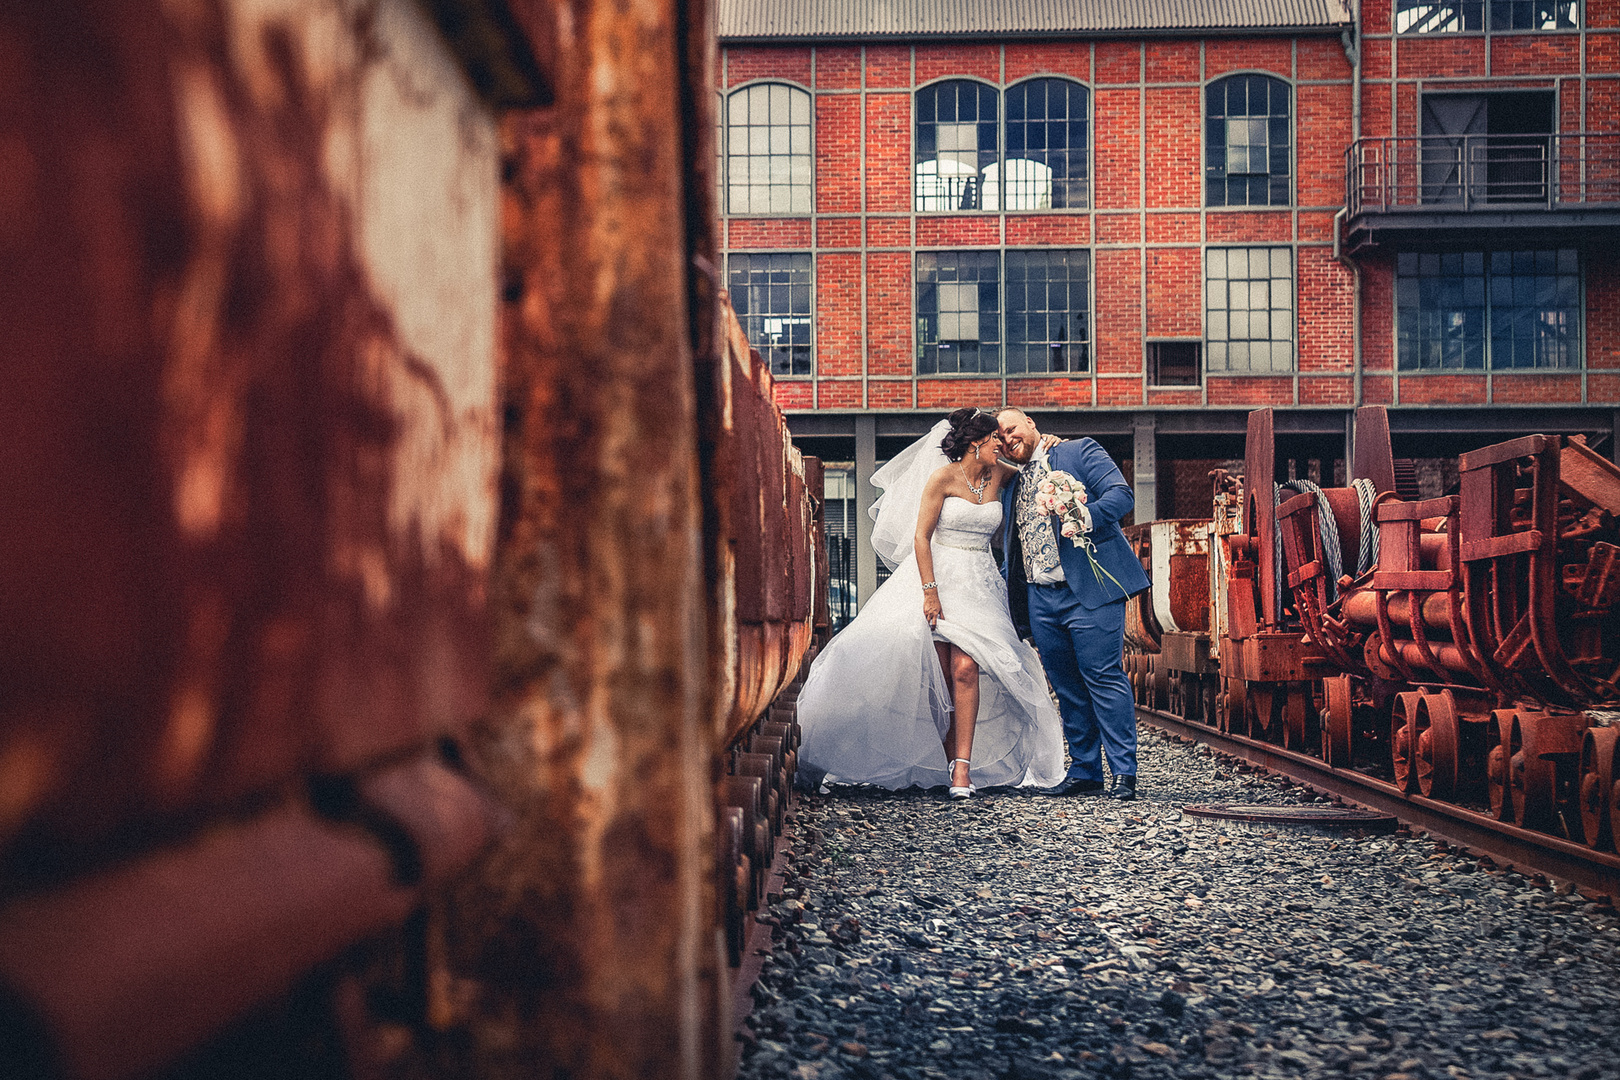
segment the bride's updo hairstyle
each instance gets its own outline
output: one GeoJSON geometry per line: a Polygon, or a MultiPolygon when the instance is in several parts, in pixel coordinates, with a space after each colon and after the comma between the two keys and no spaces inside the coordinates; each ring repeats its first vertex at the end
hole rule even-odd
{"type": "Polygon", "coordinates": [[[948,418],[950,428],[939,446],[950,462],[960,461],[971,448],[971,444],[999,430],[994,415],[976,408],[962,408],[951,413],[948,418]]]}

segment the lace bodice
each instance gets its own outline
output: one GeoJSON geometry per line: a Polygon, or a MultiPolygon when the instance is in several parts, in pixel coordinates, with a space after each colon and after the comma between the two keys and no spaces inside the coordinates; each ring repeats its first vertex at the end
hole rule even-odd
{"type": "Polygon", "coordinates": [[[953,548],[988,549],[991,537],[1002,523],[1002,508],[999,500],[976,504],[957,496],[947,496],[943,502],[938,523],[932,540],[934,544],[953,548]]]}

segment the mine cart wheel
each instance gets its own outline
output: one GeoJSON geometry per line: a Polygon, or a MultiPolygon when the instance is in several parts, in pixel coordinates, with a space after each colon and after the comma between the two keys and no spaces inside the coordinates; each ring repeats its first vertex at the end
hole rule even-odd
{"type": "Polygon", "coordinates": [[[1247,696],[1247,717],[1250,737],[1270,742],[1277,742],[1280,734],[1280,715],[1285,691],[1279,691],[1278,684],[1264,683],[1251,686],[1247,696]]]}
{"type": "Polygon", "coordinates": [[[1487,787],[1492,816],[1499,821],[1510,821],[1514,815],[1511,776],[1510,745],[1511,733],[1517,714],[1513,709],[1499,709],[1492,712],[1487,728],[1487,787]]]}
{"type": "Polygon", "coordinates": [[[1171,713],[1184,719],[1188,718],[1186,714],[1187,704],[1183,689],[1183,683],[1180,671],[1170,670],[1167,675],[1166,686],[1167,708],[1171,713]]]}
{"type": "Polygon", "coordinates": [[[1425,796],[1443,800],[1453,800],[1457,795],[1461,770],[1461,734],[1460,721],[1454,699],[1449,691],[1443,690],[1439,693],[1426,695],[1419,705],[1421,715],[1428,723],[1420,725],[1417,744],[1419,790],[1425,796]]]}
{"type": "Polygon", "coordinates": [[[1620,780],[1616,780],[1610,791],[1610,833],[1611,839],[1620,838],[1620,780]]]}
{"type": "Polygon", "coordinates": [[[1335,768],[1350,768],[1352,764],[1353,728],[1352,705],[1352,688],[1349,676],[1337,676],[1323,680],[1324,692],[1324,705],[1321,713],[1323,757],[1329,766],[1335,768]]]}
{"type": "Polygon", "coordinates": [[[1220,708],[1220,685],[1217,675],[1201,679],[1203,698],[1202,714],[1200,718],[1202,723],[1213,726],[1218,723],[1220,708]]]}
{"type": "Polygon", "coordinates": [[[1169,678],[1170,670],[1164,661],[1164,656],[1155,654],[1149,657],[1149,680],[1150,708],[1157,710],[1169,709],[1169,678]]]}
{"type": "Polygon", "coordinates": [[[747,855],[743,852],[744,814],[739,807],[720,807],[717,841],[719,869],[718,889],[723,907],[723,923],[729,963],[733,968],[740,965],[745,942],[746,913],[748,908],[752,874],[747,855]]]}
{"type": "Polygon", "coordinates": [[[1304,751],[1310,706],[1309,683],[1290,683],[1285,686],[1282,715],[1283,723],[1283,740],[1285,748],[1297,751],[1304,751]]]}
{"type": "Polygon", "coordinates": [[[1415,752],[1417,737],[1416,720],[1422,695],[1419,691],[1398,693],[1391,715],[1391,756],[1395,784],[1403,793],[1411,793],[1417,790],[1417,770],[1415,766],[1415,752]]]}
{"type": "Polygon", "coordinates": [[[1250,684],[1245,690],[1243,711],[1238,733],[1257,739],[1264,739],[1266,726],[1269,722],[1271,706],[1271,694],[1260,684],[1250,684]]]}
{"type": "Polygon", "coordinates": [[[1548,717],[1520,712],[1512,725],[1509,747],[1510,777],[1513,790],[1513,820],[1516,825],[1534,829],[1550,829],[1556,827],[1557,807],[1556,765],[1542,757],[1545,729],[1550,723],[1548,717]]]}
{"type": "Polygon", "coordinates": [[[1613,846],[1612,818],[1613,810],[1611,803],[1614,790],[1614,764],[1620,737],[1620,727],[1590,728],[1584,735],[1580,767],[1578,801],[1584,841],[1590,847],[1604,851],[1613,846]]]}
{"type": "Polygon", "coordinates": [[[752,863],[750,879],[751,883],[748,906],[752,910],[757,909],[764,898],[766,881],[773,861],[774,845],[769,820],[764,817],[756,817],[753,824],[752,835],[752,851],[750,856],[752,863]]]}
{"type": "Polygon", "coordinates": [[[1219,729],[1225,734],[1245,734],[1247,721],[1246,685],[1241,679],[1222,679],[1225,686],[1225,692],[1222,696],[1219,714],[1219,729]]]}
{"type": "Polygon", "coordinates": [[[1610,774],[1615,780],[1609,791],[1609,823],[1611,844],[1620,851],[1620,740],[1613,744],[1610,760],[1610,774]]]}

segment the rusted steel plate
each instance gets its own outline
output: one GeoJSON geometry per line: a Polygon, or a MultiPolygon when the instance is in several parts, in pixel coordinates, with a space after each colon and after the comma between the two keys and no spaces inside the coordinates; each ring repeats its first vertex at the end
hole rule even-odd
{"type": "Polygon", "coordinates": [[[695,369],[692,344],[683,140],[714,126],[712,86],[684,94],[682,28],[705,34],[713,15],[705,6],[657,2],[625,6],[574,6],[554,11],[557,100],[552,109],[506,118],[507,445],[501,541],[495,589],[498,694],[471,757],[517,819],[474,881],[462,887],[446,911],[445,982],[457,988],[441,1023],[454,1033],[459,1070],[489,1078],[531,1076],[536,1068],[577,1076],[708,1077],[718,1061],[722,998],[715,932],[715,708],[710,700],[695,369]]]}
{"type": "Polygon", "coordinates": [[[166,818],[265,789],[312,765],[337,772],[465,724],[483,708],[487,683],[485,585],[495,526],[498,149],[494,124],[426,14],[408,0],[385,0],[362,29],[337,0],[311,0],[287,6],[82,2],[66,5],[7,5],[0,19],[9,76],[0,134],[25,166],[9,186],[0,267],[0,313],[8,329],[0,439],[23,452],[1,481],[0,580],[0,768],[13,795],[0,806],[0,839],[24,827],[31,844],[97,840],[142,818],[166,818]]]}
{"type": "Polygon", "coordinates": [[[353,942],[403,920],[421,894],[395,884],[395,866],[382,847],[358,828],[333,826],[294,806],[285,805],[243,824],[220,827],[191,842],[55,890],[16,900],[0,911],[0,980],[39,1016],[70,1076],[86,1080],[120,1080],[147,1075],[253,1005],[286,991],[309,969],[334,958],[353,942]]]}
{"type": "Polygon", "coordinates": [[[1205,519],[1166,519],[1150,523],[1151,551],[1152,604],[1156,620],[1163,631],[1207,632],[1209,628],[1209,522],[1205,519]]]}
{"type": "Polygon", "coordinates": [[[1252,553],[1256,566],[1254,588],[1259,624],[1262,629],[1274,629],[1281,619],[1282,607],[1278,591],[1273,540],[1275,525],[1275,442],[1273,409],[1267,408],[1250,412],[1247,423],[1244,489],[1245,493],[1244,520],[1248,535],[1259,539],[1252,553]]]}
{"type": "MultiPolygon", "coordinates": [[[[1156,653],[1159,648],[1159,640],[1162,632],[1155,617],[1153,591],[1149,589],[1127,600],[1125,608],[1124,635],[1127,647],[1145,653],[1156,653]]],[[[1128,526],[1123,532],[1146,572],[1152,575],[1152,555],[1151,524],[1128,526]]]]}
{"type": "MultiPolygon", "coordinates": [[[[766,507],[767,498],[765,404],[758,382],[760,374],[758,356],[744,343],[740,354],[731,343],[732,375],[731,401],[737,450],[737,467],[733,479],[733,523],[737,564],[736,589],[737,619],[744,623],[760,623],[768,619],[767,598],[769,576],[766,507]]],[[[740,326],[734,333],[741,340],[740,326]]]]}
{"type": "Polygon", "coordinates": [[[1385,406],[1362,406],[1355,411],[1354,444],[1351,474],[1352,479],[1366,479],[1372,482],[1376,493],[1393,492],[1395,488],[1394,462],[1387,412],[1385,406]]]}
{"type": "Polygon", "coordinates": [[[1559,482],[1587,503],[1613,514],[1620,515],[1620,467],[1597,454],[1584,444],[1584,440],[1577,437],[1566,442],[1560,453],[1559,482]]]}

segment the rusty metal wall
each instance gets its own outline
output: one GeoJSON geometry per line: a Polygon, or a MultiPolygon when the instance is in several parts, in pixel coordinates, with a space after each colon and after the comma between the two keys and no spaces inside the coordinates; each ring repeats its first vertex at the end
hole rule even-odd
{"type": "Polygon", "coordinates": [[[495,124],[420,11],[404,0],[377,5],[364,23],[338,2],[275,6],[243,3],[10,5],[1,32],[10,46],[7,149],[3,316],[8,329],[0,430],[14,466],[3,471],[0,584],[0,771],[6,778],[0,833],[29,850],[71,839],[85,851],[133,823],[234,801],[306,770],[337,772],[461,726],[484,706],[484,580],[495,532],[497,196],[495,124]]]}
{"type": "Polygon", "coordinates": [[[714,1077],[728,1069],[732,963],[782,830],[796,756],[790,687],[825,606],[819,467],[793,450],[770,384],[716,284],[712,8],[673,0],[620,8],[545,0],[81,0],[0,11],[0,308],[9,331],[0,427],[15,462],[0,477],[0,772],[0,1031],[23,1034],[37,1070],[107,1080],[141,1075],[714,1077]]]}
{"type": "Polygon", "coordinates": [[[33,1030],[36,1054],[70,1076],[138,1076],[174,1058],[365,936],[402,922],[426,893],[469,862],[493,827],[494,806],[438,750],[486,710],[489,682],[488,586],[498,514],[499,141],[493,104],[542,99],[524,44],[488,36],[455,50],[442,27],[490,27],[490,3],[418,5],[410,0],[69,0],[0,9],[0,441],[8,451],[0,487],[0,847],[0,974],[6,1031],[33,1030]]]}
{"type": "Polygon", "coordinates": [[[429,1022],[454,1038],[416,1043],[417,1068],[427,1074],[707,1077],[719,1062],[723,960],[715,927],[713,772],[717,748],[711,700],[687,223],[682,132],[712,127],[710,93],[689,95],[703,114],[682,115],[680,85],[692,77],[682,28],[712,25],[702,8],[665,1],[619,8],[583,3],[513,5],[522,21],[545,23],[553,42],[554,106],[508,117],[503,126],[507,400],[500,542],[492,592],[495,626],[495,700],[474,741],[475,765],[516,818],[491,857],[444,908],[444,993],[430,1005],[429,1022]]]}

